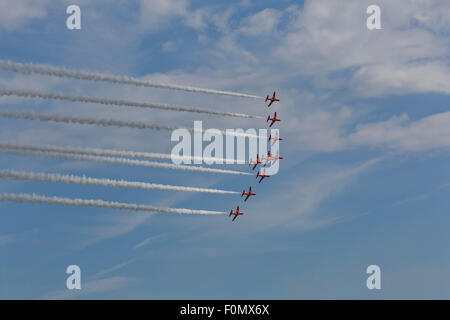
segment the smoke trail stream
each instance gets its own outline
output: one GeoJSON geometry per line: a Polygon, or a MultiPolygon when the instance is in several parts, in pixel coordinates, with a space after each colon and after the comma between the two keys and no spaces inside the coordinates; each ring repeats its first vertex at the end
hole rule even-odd
{"type": "Polygon", "coordinates": [[[27,63],[19,63],[6,60],[0,60],[0,68],[5,70],[24,73],[25,74],[38,74],[56,77],[68,78],[93,81],[140,86],[166,89],[179,90],[190,92],[212,94],[232,96],[246,98],[260,99],[264,97],[242,93],[217,90],[170,84],[157,83],[126,76],[119,76],[108,74],[74,70],[62,67],[57,67],[48,65],[27,63]]]}
{"type": "MultiPolygon", "coordinates": [[[[38,120],[42,122],[52,122],[72,124],[93,125],[102,126],[125,127],[137,129],[143,129],[171,131],[179,129],[185,129],[192,133],[199,132],[204,132],[201,130],[197,130],[194,128],[180,128],[154,124],[150,124],[142,122],[107,119],[99,119],[88,117],[60,116],[62,115],[45,114],[30,112],[20,112],[0,111],[0,117],[12,119],[38,120]]],[[[245,133],[217,130],[218,133],[225,135],[247,137],[257,139],[258,135],[249,134],[245,133]]]]}
{"type": "Polygon", "coordinates": [[[226,212],[187,209],[181,208],[173,208],[157,207],[146,205],[141,205],[130,203],[113,202],[100,200],[76,199],[57,197],[50,197],[33,194],[16,194],[7,193],[3,194],[0,194],[0,202],[16,202],[21,203],[28,202],[33,203],[54,204],[71,206],[84,207],[111,208],[111,209],[126,210],[146,212],[161,212],[183,214],[216,215],[226,214],[226,212]]]}
{"type": "Polygon", "coordinates": [[[135,158],[165,160],[181,160],[194,161],[198,160],[203,161],[222,161],[225,163],[229,164],[232,160],[239,164],[246,164],[246,161],[237,159],[237,160],[232,159],[220,158],[199,157],[191,156],[182,156],[167,154],[146,152],[128,151],[105,149],[88,148],[66,147],[43,145],[26,145],[0,142],[0,148],[17,150],[30,151],[55,152],[60,153],[77,154],[88,155],[105,156],[129,158],[135,158]]]}
{"type": "Polygon", "coordinates": [[[66,175],[45,173],[39,173],[27,172],[12,170],[0,170],[0,178],[6,179],[23,180],[30,180],[39,182],[62,183],[95,186],[117,187],[122,188],[133,188],[149,190],[182,191],[189,192],[209,193],[218,194],[237,194],[240,192],[229,191],[216,189],[189,187],[168,185],[149,183],[129,181],[122,180],[102,179],[94,178],[83,176],[66,175]]]}
{"type": "Polygon", "coordinates": [[[243,118],[263,119],[264,117],[245,114],[240,113],[224,112],[215,111],[184,106],[180,106],[164,104],[132,101],[115,99],[102,98],[77,95],[72,95],[60,93],[52,93],[30,90],[26,90],[8,89],[0,88],[0,95],[7,96],[14,96],[30,98],[35,98],[59,100],[64,100],[73,102],[92,103],[107,105],[131,107],[157,109],[182,112],[200,113],[204,114],[243,118]]]}
{"type": "Polygon", "coordinates": [[[250,173],[223,169],[209,168],[198,166],[182,165],[178,165],[170,163],[153,162],[144,160],[139,160],[123,158],[110,157],[72,154],[52,152],[44,152],[8,149],[0,147],[0,153],[7,154],[12,154],[20,156],[25,156],[42,157],[54,159],[61,159],[98,162],[102,163],[119,164],[133,166],[153,167],[174,170],[178,170],[198,172],[216,173],[238,175],[251,175],[250,173]]]}

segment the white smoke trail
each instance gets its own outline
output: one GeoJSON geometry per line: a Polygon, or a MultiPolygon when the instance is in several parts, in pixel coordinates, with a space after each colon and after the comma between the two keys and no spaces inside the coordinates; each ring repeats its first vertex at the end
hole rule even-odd
{"type": "Polygon", "coordinates": [[[7,154],[12,154],[20,156],[25,156],[42,157],[54,159],[61,159],[98,162],[103,163],[118,164],[134,166],[153,167],[174,170],[215,173],[238,175],[251,175],[250,173],[230,170],[222,169],[199,167],[201,166],[179,165],[168,163],[153,162],[144,160],[138,160],[122,158],[109,157],[85,155],[81,155],[53,152],[39,152],[22,150],[16,150],[0,147],[0,153],[7,154]]]}
{"type": "MultiPolygon", "coordinates": [[[[0,142],[0,148],[7,149],[30,151],[55,152],[60,153],[78,154],[102,156],[107,156],[129,158],[155,159],[162,160],[181,160],[194,161],[198,160],[203,161],[221,161],[225,162],[231,159],[188,156],[180,156],[168,154],[144,152],[126,151],[103,149],[85,148],[65,147],[42,145],[26,145],[7,143],[0,142]]],[[[245,160],[234,160],[238,164],[245,164],[245,160]]]]}
{"type": "Polygon", "coordinates": [[[76,184],[94,186],[99,186],[142,189],[149,190],[182,191],[189,192],[209,193],[218,194],[238,194],[239,192],[230,191],[215,189],[190,187],[167,185],[130,181],[92,178],[84,176],[64,175],[59,174],[37,173],[12,170],[2,170],[0,173],[0,178],[19,180],[31,180],[41,182],[59,183],[76,184]]]}
{"type": "Polygon", "coordinates": [[[4,194],[0,194],[0,202],[16,202],[21,203],[25,202],[36,203],[55,204],[72,206],[83,207],[88,207],[109,208],[113,209],[137,211],[148,212],[161,212],[183,214],[215,215],[219,215],[226,214],[226,212],[211,211],[203,210],[196,210],[180,208],[173,208],[155,207],[147,205],[141,205],[130,203],[111,202],[100,200],[76,199],[63,198],[59,197],[50,197],[33,194],[11,194],[8,193],[4,194]]]}
{"type": "Polygon", "coordinates": [[[15,119],[38,120],[44,122],[74,123],[77,124],[106,126],[125,127],[139,129],[164,130],[171,131],[178,129],[174,127],[164,126],[151,124],[147,124],[142,122],[126,121],[107,119],[83,118],[79,117],[67,116],[54,115],[46,114],[38,114],[31,112],[16,112],[0,111],[0,117],[15,119]]]}
{"type": "Polygon", "coordinates": [[[169,84],[156,83],[126,76],[119,76],[85,71],[81,71],[60,67],[38,64],[26,63],[28,64],[19,63],[6,60],[0,60],[0,68],[11,71],[24,73],[25,74],[39,74],[57,77],[69,78],[83,80],[124,84],[139,86],[178,90],[198,93],[202,93],[223,95],[257,99],[264,98],[259,96],[241,93],[216,90],[169,84]]]}
{"type": "Polygon", "coordinates": [[[15,96],[31,98],[39,98],[46,99],[63,100],[75,102],[90,103],[94,103],[106,105],[120,106],[144,108],[158,109],[182,112],[190,112],[233,117],[244,118],[252,118],[263,119],[264,117],[250,115],[241,113],[223,112],[214,111],[190,107],[170,105],[164,104],[139,102],[123,100],[112,99],[92,97],[77,95],[71,95],[59,93],[51,93],[29,90],[5,89],[0,89],[0,95],[9,96],[15,96]]]}
{"type": "MultiPolygon", "coordinates": [[[[153,124],[149,124],[141,122],[106,119],[99,119],[83,117],[65,116],[46,114],[37,114],[33,112],[18,112],[0,111],[0,117],[12,119],[38,120],[42,122],[51,122],[75,124],[91,125],[104,126],[125,127],[137,129],[163,130],[168,131],[173,131],[179,129],[185,129],[192,133],[197,132],[202,132],[201,130],[197,130],[193,128],[179,128],[153,124]]],[[[236,132],[229,132],[221,130],[217,131],[224,135],[239,136],[254,138],[259,138],[256,135],[236,132]]]]}

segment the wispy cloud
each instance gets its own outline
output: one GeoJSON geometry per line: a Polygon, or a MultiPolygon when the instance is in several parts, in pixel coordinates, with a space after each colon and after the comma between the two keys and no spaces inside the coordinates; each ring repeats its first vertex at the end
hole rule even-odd
{"type": "Polygon", "coordinates": [[[120,214],[110,215],[104,216],[100,218],[100,224],[97,226],[85,228],[84,233],[88,234],[88,238],[78,244],[77,243],[77,247],[82,248],[104,240],[111,239],[125,234],[130,232],[134,230],[148,221],[152,216],[148,214],[141,214],[120,214]]]}
{"type": "Polygon", "coordinates": [[[117,271],[132,263],[136,261],[136,259],[130,259],[112,267],[108,268],[93,275],[92,278],[97,279],[95,278],[100,278],[107,274],[117,271]]]}
{"type": "Polygon", "coordinates": [[[372,169],[385,158],[377,158],[349,167],[335,167],[329,168],[309,178],[296,176],[289,179],[283,183],[283,188],[276,190],[276,194],[277,202],[270,198],[260,201],[255,208],[258,213],[258,219],[251,219],[250,224],[254,224],[257,229],[264,229],[281,225],[288,228],[293,228],[305,230],[318,228],[335,222],[344,219],[335,213],[329,212],[326,217],[315,215],[323,202],[333,196],[341,194],[364,173],[372,169]],[[282,204],[282,209],[283,214],[278,214],[280,211],[280,204],[282,204]],[[297,195],[292,198],[292,194],[297,195]]]}
{"type": "Polygon", "coordinates": [[[158,235],[149,237],[145,239],[139,243],[133,248],[136,249],[137,249],[147,245],[154,241],[158,239],[165,238],[166,236],[166,234],[161,234],[163,235],[158,235]]]}
{"type": "Polygon", "coordinates": [[[54,292],[49,294],[42,297],[44,299],[54,299],[58,300],[63,299],[72,299],[90,297],[88,296],[100,293],[104,294],[109,292],[121,290],[126,290],[130,284],[135,280],[131,277],[111,277],[103,279],[91,281],[83,284],[81,290],[73,289],[75,290],[63,290],[54,292]]]}
{"type": "Polygon", "coordinates": [[[5,234],[0,234],[0,247],[9,245],[18,242],[27,241],[31,239],[33,235],[35,235],[38,231],[38,229],[34,229],[32,230],[19,232],[15,233],[5,234]]]}
{"type": "Polygon", "coordinates": [[[14,241],[13,238],[14,240],[13,236],[9,235],[0,235],[0,247],[3,246],[4,246],[14,241]]]}
{"type": "Polygon", "coordinates": [[[429,196],[429,194],[424,194],[421,194],[414,196],[406,198],[407,199],[400,200],[394,203],[393,206],[399,206],[413,204],[426,200],[429,196]]]}

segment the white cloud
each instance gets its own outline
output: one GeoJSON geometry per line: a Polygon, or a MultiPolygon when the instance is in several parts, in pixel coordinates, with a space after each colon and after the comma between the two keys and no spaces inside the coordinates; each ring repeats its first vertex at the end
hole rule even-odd
{"type": "Polygon", "coordinates": [[[240,33],[251,36],[264,35],[270,38],[270,33],[276,28],[282,16],[281,12],[275,9],[266,8],[266,9],[245,18],[242,23],[243,25],[240,29],[240,33]]]}
{"type": "Polygon", "coordinates": [[[178,16],[185,16],[188,11],[189,0],[139,0],[140,8],[140,19],[141,25],[150,30],[155,30],[165,26],[169,25],[172,19],[178,16]]]}
{"type": "Polygon", "coordinates": [[[322,110],[313,111],[297,118],[294,118],[287,120],[287,126],[288,130],[298,132],[295,136],[296,141],[294,141],[302,150],[311,150],[329,152],[341,150],[345,147],[342,137],[345,133],[344,126],[353,122],[356,117],[350,109],[345,107],[337,110],[328,111],[322,110]]]}
{"type": "Polygon", "coordinates": [[[13,30],[24,25],[26,23],[34,19],[38,19],[46,17],[47,14],[46,7],[48,0],[0,0],[0,27],[4,28],[8,30],[13,30]]]}
{"type": "Polygon", "coordinates": [[[335,111],[318,111],[309,113],[302,118],[289,120],[288,129],[297,128],[296,142],[301,149],[310,151],[329,152],[344,150],[355,149],[362,147],[379,148],[386,148],[400,152],[407,152],[412,151],[416,152],[450,148],[450,112],[434,114],[411,122],[407,114],[403,114],[399,116],[394,116],[387,120],[378,122],[370,122],[362,124],[356,124],[354,128],[349,128],[355,121],[359,121],[363,118],[356,116],[348,107],[335,111]]]}
{"type": "Polygon", "coordinates": [[[386,121],[374,123],[362,124],[357,126],[355,132],[349,135],[347,143],[352,146],[369,146],[378,147],[382,146],[407,151],[421,151],[439,148],[446,148],[450,147],[450,112],[431,115],[415,121],[409,122],[406,113],[400,116],[396,116],[386,121]]]}
{"type": "Polygon", "coordinates": [[[450,93],[450,69],[447,63],[439,60],[434,62],[428,62],[406,64],[400,67],[394,64],[386,64],[370,65],[362,67],[356,72],[352,84],[353,89],[363,96],[372,97],[380,94],[404,94],[413,92],[416,93],[450,93]]]}
{"type": "Polygon", "coordinates": [[[206,28],[211,19],[212,12],[209,9],[205,8],[201,8],[193,11],[191,11],[184,16],[184,22],[186,26],[199,30],[206,28]]]}
{"type": "Polygon", "coordinates": [[[371,90],[377,95],[392,93],[421,92],[439,92],[450,93],[450,73],[446,63],[430,63],[437,59],[447,59],[450,52],[448,44],[437,31],[448,26],[438,21],[450,21],[450,5],[448,1],[425,2],[421,1],[378,1],[382,14],[382,30],[370,31],[365,26],[367,6],[372,2],[354,0],[342,2],[330,0],[305,1],[304,8],[298,9],[292,20],[287,34],[280,39],[280,43],[275,45],[275,56],[299,70],[299,74],[310,75],[315,77],[348,68],[360,68],[349,84],[350,88],[356,87],[358,94],[367,95],[371,90]],[[411,22],[415,16],[426,22],[426,28],[422,25],[415,25],[411,22]]]}

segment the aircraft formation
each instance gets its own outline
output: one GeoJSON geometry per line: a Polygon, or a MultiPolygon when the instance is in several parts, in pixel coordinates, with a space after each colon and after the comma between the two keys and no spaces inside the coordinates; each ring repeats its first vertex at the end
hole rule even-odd
{"type": "MultiPolygon", "coordinates": [[[[0,140],[0,153],[7,155],[91,162],[163,169],[239,175],[253,175],[247,172],[181,164],[170,162],[152,161],[148,159],[165,160],[173,160],[172,154],[124,150],[32,144],[19,144],[0,140]]],[[[188,92],[230,96],[263,100],[265,97],[243,93],[172,84],[157,83],[143,79],[128,76],[76,70],[65,67],[30,63],[22,63],[0,59],[0,70],[28,75],[48,76],[72,80],[98,82],[114,85],[130,85],[188,92]]],[[[144,101],[135,101],[57,92],[24,89],[0,88],[0,98],[11,96],[33,99],[57,100],[117,107],[155,109],[173,112],[186,112],[226,117],[258,119],[262,117],[249,114],[219,111],[187,106],[173,105],[144,101]]],[[[241,194],[235,191],[163,184],[138,181],[132,181],[97,178],[93,177],[56,174],[46,174],[42,172],[20,171],[7,169],[0,171],[0,179],[20,180],[38,182],[75,184],[86,186],[105,186],[113,188],[125,188],[223,194],[241,194]]],[[[178,208],[169,208],[112,201],[59,197],[34,194],[26,194],[2,193],[0,197],[0,202],[16,202],[41,203],[83,207],[90,207],[151,212],[208,215],[226,214],[229,212],[178,208]]],[[[113,127],[143,130],[173,131],[179,127],[139,121],[102,118],[87,115],[81,117],[74,115],[61,115],[46,113],[23,112],[0,110],[0,118],[15,120],[26,120],[44,122],[54,122],[64,125],[85,125],[101,127],[113,127]]],[[[249,164],[253,171],[257,169],[256,180],[261,183],[271,177],[268,164],[283,159],[278,151],[273,155],[269,150],[265,156],[260,152],[254,161],[250,159],[249,164]]],[[[241,198],[245,202],[256,194],[254,185],[242,191],[241,198]]],[[[276,133],[269,136],[266,145],[270,147],[277,146],[276,142],[284,140],[276,133]]],[[[276,112],[268,115],[266,122],[270,128],[280,121],[276,112]]],[[[269,108],[278,101],[275,90],[272,96],[266,95],[265,104],[269,108]]],[[[234,220],[239,216],[244,214],[237,205],[236,211],[229,211],[234,220]]],[[[196,131],[192,128],[188,131],[196,131]]]]}
{"type": "MultiPolygon", "coordinates": [[[[276,156],[272,155],[270,151],[268,151],[267,156],[262,155],[261,158],[258,153],[255,160],[250,159],[249,164],[250,168],[253,164],[252,170],[256,169],[258,165],[261,165],[260,168],[264,167],[263,171],[259,170],[256,175],[256,179],[260,178],[259,183],[261,183],[265,178],[269,178],[271,176],[266,173],[266,167],[269,162],[275,163],[275,162],[284,158],[279,155],[279,151],[277,149],[276,156]]],[[[245,196],[244,201],[245,202],[252,196],[256,196],[256,193],[252,192],[252,186],[249,186],[249,190],[247,191],[244,189],[241,195],[241,198],[245,196]]],[[[267,107],[270,108],[274,102],[278,102],[281,100],[276,97],[276,93],[274,90],[272,98],[268,94],[264,102],[270,101],[267,107]]],[[[230,210],[229,217],[233,216],[232,221],[235,221],[237,217],[246,214],[240,210],[238,205],[236,211],[230,210]]],[[[269,127],[271,127],[277,122],[281,122],[281,119],[277,118],[277,112],[274,112],[274,117],[268,116],[266,122],[269,123],[270,121],[269,127]]],[[[268,141],[272,146],[278,141],[282,141],[284,138],[280,138],[278,132],[274,136],[270,135],[268,141]]]]}

